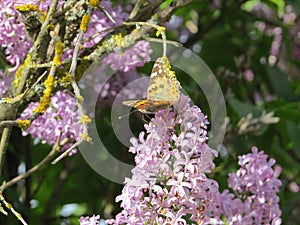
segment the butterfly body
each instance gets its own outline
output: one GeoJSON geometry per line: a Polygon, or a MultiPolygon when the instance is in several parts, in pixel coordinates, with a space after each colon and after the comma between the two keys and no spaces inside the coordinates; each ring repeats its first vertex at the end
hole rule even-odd
{"type": "Polygon", "coordinates": [[[125,105],[135,108],[141,112],[151,114],[156,112],[162,109],[167,108],[171,106],[178,101],[180,94],[180,84],[176,78],[175,73],[170,70],[170,65],[167,57],[163,56],[164,57],[158,58],[154,64],[149,81],[147,95],[147,99],[141,100],[131,100],[121,102],[125,105]]]}
{"type": "Polygon", "coordinates": [[[167,108],[171,106],[171,104],[169,101],[163,100],[150,100],[147,99],[143,100],[135,100],[123,101],[122,103],[125,105],[136,108],[137,109],[141,112],[143,113],[152,114],[162,109],[163,109],[167,108]]]}

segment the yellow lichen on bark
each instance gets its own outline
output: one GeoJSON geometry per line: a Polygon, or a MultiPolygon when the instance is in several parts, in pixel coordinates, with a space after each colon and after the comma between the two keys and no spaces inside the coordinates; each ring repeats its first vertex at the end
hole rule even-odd
{"type": "Polygon", "coordinates": [[[17,120],[18,126],[23,130],[25,130],[29,128],[31,123],[30,120],[17,120]]]}
{"type": "Polygon", "coordinates": [[[55,45],[55,54],[53,59],[53,63],[56,67],[57,66],[61,65],[61,58],[63,54],[63,44],[61,40],[58,40],[55,45]]]}
{"type": "Polygon", "coordinates": [[[34,109],[33,113],[43,114],[49,106],[50,104],[50,100],[52,91],[54,84],[54,77],[52,76],[48,76],[44,83],[45,87],[45,89],[42,97],[39,103],[39,104],[36,109],[34,109]]]}
{"type": "Polygon", "coordinates": [[[84,15],[81,21],[80,28],[83,32],[86,32],[88,27],[88,25],[90,21],[90,16],[88,14],[84,14],[84,15]]]}
{"type": "Polygon", "coordinates": [[[91,6],[97,8],[99,5],[99,0],[90,0],[89,2],[91,6]]]}

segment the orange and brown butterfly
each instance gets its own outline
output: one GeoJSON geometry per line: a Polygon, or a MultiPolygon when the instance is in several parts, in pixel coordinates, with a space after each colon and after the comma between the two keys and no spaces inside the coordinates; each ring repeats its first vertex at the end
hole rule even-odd
{"type": "Polygon", "coordinates": [[[134,100],[124,101],[121,103],[127,106],[133,107],[143,113],[152,114],[162,109],[170,107],[179,100],[180,92],[181,87],[179,82],[176,78],[174,71],[171,71],[171,67],[168,58],[164,56],[157,59],[154,64],[150,77],[147,93],[147,99],[141,100],[134,100]]]}

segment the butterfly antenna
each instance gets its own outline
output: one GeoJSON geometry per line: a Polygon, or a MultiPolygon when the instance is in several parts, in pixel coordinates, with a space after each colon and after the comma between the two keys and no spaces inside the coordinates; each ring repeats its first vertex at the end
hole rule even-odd
{"type": "Polygon", "coordinates": [[[124,115],[118,117],[118,119],[122,119],[137,111],[139,110],[137,109],[134,110],[124,115]]]}

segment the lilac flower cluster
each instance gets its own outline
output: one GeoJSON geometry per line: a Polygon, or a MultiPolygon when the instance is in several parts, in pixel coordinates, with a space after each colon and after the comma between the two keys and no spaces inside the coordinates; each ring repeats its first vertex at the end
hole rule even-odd
{"type": "MultiPolygon", "coordinates": [[[[239,157],[239,164],[241,168],[235,173],[231,173],[228,180],[229,186],[234,191],[234,195],[226,189],[220,194],[217,181],[207,178],[206,173],[210,173],[214,168],[213,157],[217,157],[217,152],[206,145],[207,137],[206,126],[208,122],[205,116],[198,107],[189,105],[190,98],[182,95],[178,103],[174,106],[175,112],[165,109],[157,112],[154,118],[145,126],[146,132],[141,132],[138,138],[131,138],[132,145],[129,151],[135,154],[136,167],[132,170],[133,178],[126,178],[122,194],[115,199],[120,202],[123,209],[114,219],[106,220],[107,224],[181,224],[230,224],[234,225],[255,224],[270,224],[277,225],[281,224],[278,193],[281,183],[278,178],[279,172],[271,168],[275,163],[274,159],[267,160],[267,155],[262,151],[258,152],[257,148],[253,147],[251,153],[239,157]]],[[[84,223],[80,221],[80,225],[93,225],[93,223],[84,223]]]]}
{"type": "Polygon", "coordinates": [[[190,107],[188,97],[182,96],[175,107],[176,113],[172,112],[169,108],[158,112],[148,125],[145,125],[147,135],[143,132],[140,134],[138,139],[133,138],[131,141],[133,146],[128,150],[136,155],[135,160],[136,166],[132,171],[133,175],[131,179],[127,178],[121,195],[116,198],[116,201],[121,201],[122,212],[116,216],[115,220],[107,220],[106,223],[111,224],[156,224],[186,224],[191,222],[210,221],[210,212],[219,205],[219,194],[217,182],[206,177],[205,173],[209,173],[214,168],[213,157],[217,156],[217,152],[213,150],[206,144],[207,138],[206,126],[208,122],[205,116],[197,106],[190,107]]]}
{"type": "Polygon", "coordinates": [[[262,151],[258,152],[257,147],[252,147],[252,153],[246,154],[248,155],[239,156],[239,161],[240,169],[235,173],[229,173],[228,186],[235,192],[232,194],[227,190],[223,191],[221,199],[222,205],[218,212],[226,217],[226,221],[230,221],[233,224],[280,224],[281,222],[280,215],[281,217],[281,211],[279,208],[279,198],[277,194],[281,185],[281,181],[277,178],[279,174],[271,168],[275,163],[274,159],[267,160],[268,156],[262,151]]]}
{"type": "MultiPolygon", "coordinates": [[[[286,55],[288,51],[286,47],[283,42],[283,29],[280,27],[268,27],[264,22],[258,23],[265,31],[268,35],[273,37],[273,41],[271,46],[270,53],[269,63],[272,65],[277,64],[279,68],[286,72],[289,68],[286,64],[286,55]]],[[[300,27],[300,23],[295,11],[291,5],[286,5],[284,14],[282,15],[282,19],[283,23],[294,39],[290,41],[290,45],[292,59],[298,61],[300,60],[300,49],[297,45],[300,39],[299,35],[300,27]]],[[[269,13],[273,12],[272,16],[268,19],[274,20],[275,18],[274,12],[270,8],[266,8],[270,12],[269,13]]],[[[293,69],[292,73],[299,75],[299,71],[293,69]]]]}
{"type": "MultiPolygon", "coordinates": [[[[50,0],[41,1],[37,0],[31,0],[27,1],[19,0],[2,0],[0,3],[0,46],[5,49],[6,60],[10,63],[13,67],[9,69],[9,72],[15,72],[18,68],[31,47],[32,43],[28,37],[25,28],[20,12],[16,10],[16,6],[27,4],[33,4],[46,13],[52,1],[50,0]]],[[[59,5],[58,7],[62,5],[64,1],[60,1],[59,5]]]]}
{"type": "MultiPolygon", "coordinates": [[[[53,145],[61,134],[61,141],[65,138],[69,138],[70,142],[74,142],[79,139],[82,132],[82,126],[79,122],[80,118],[79,114],[77,111],[77,107],[75,99],[68,94],[62,91],[58,91],[55,95],[51,97],[51,102],[50,106],[43,115],[39,116],[36,120],[34,120],[29,128],[21,134],[26,135],[31,134],[33,138],[38,138],[42,140],[42,143],[47,143],[53,145]]],[[[33,111],[39,103],[35,102],[36,103],[30,103],[28,107],[24,110],[19,119],[27,119],[31,117],[33,111]]],[[[64,146],[65,148],[68,146],[64,146]]]]}
{"type": "Polygon", "coordinates": [[[20,14],[15,8],[17,4],[16,1],[7,0],[0,1],[0,46],[5,49],[6,60],[13,66],[9,71],[14,73],[20,65],[22,61],[32,45],[26,33],[25,27],[23,23],[22,24],[22,19],[20,14]]]}

